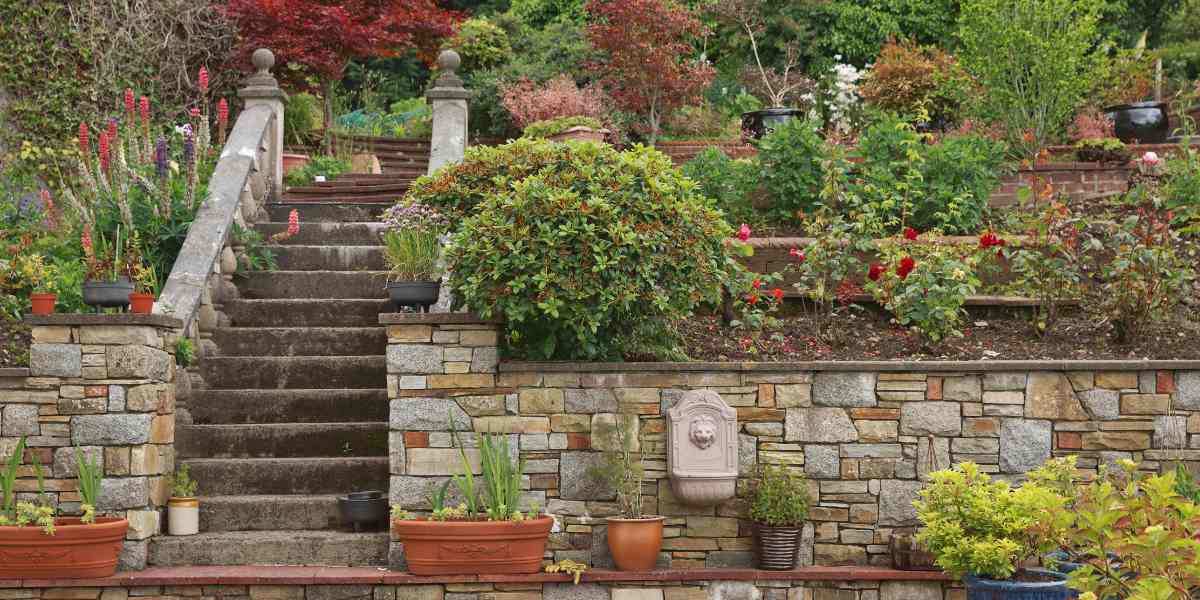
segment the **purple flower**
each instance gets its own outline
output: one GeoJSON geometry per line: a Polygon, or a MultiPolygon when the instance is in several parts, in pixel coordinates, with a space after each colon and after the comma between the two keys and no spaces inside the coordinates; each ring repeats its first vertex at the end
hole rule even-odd
{"type": "Polygon", "coordinates": [[[434,208],[420,203],[396,204],[384,212],[383,221],[388,231],[397,231],[409,229],[426,230],[440,233],[449,227],[449,220],[434,208]]]}
{"type": "Polygon", "coordinates": [[[183,159],[186,164],[191,165],[194,159],[195,142],[190,130],[185,137],[183,147],[183,159]]]}
{"type": "Polygon", "coordinates": [[[155,161],[157,174],[160,179],[165,178],[167,174],[168,164],[167,143],[165,139],[160,137],[157,142],[155,152],[155,161]]]}

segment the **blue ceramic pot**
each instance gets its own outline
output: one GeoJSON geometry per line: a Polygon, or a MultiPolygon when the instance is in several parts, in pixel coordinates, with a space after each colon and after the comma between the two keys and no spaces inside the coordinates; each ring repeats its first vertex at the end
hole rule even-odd
{"type": "Polygon", "coordinates": [[[966,576],[962,580],[967,589],[967,600],[1071,600],[1077,597],[1077,593],[1066,585],[1067,576],[1061,573],[1042,569],[1025,569],[1021,573],[1033,580],[1027,581],[1005,580],[995,580],[966,576]]]}

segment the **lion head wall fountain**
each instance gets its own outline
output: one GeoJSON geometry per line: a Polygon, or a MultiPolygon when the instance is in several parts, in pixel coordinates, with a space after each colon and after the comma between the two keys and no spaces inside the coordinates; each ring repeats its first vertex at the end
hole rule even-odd
{"type": "Polygon", "coordinates": [[[696,506],[713,505],[735,496],[738,467],[738,448],[736,411],[722,400],[719,394],[710,390],[693,390],[685,393],[677,403],[667,411],[668,441],[668,469],[674,494],[683,503],[696,506]]]}

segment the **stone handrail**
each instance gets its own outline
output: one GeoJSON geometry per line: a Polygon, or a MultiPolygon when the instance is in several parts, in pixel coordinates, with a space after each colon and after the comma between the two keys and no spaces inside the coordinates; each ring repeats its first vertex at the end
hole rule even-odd
{"type": "Polygon", "coordinates": [[[212,303],[210,288],[222,274],[236,266],[223,259],[228,252],[229,236],[235,222],[242,226],[256,218],[266,197],[279,193],[282,178],[281,159],[282,148],[283,94],[269,70],[275,61],[269,50],[261,49],[254,52],[253,63],[258,71],[246,80],[238,95],[245,100],[245,108],[239,115],[224,147],[208,185],[208,193],[189,228],[188,234],[155,307],[155,313],[173,316],[182,322],[185,334],[190,334],[202,306],[212,303]]]}

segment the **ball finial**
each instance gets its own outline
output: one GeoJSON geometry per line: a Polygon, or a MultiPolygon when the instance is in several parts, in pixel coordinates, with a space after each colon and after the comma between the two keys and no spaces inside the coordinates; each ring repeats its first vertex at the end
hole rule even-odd
{"type": "Polygon", "coordinates": [[[271,50],[264,48],[259,48],[252,53],[252,63],[259,73],[267,72],[275,65],[275,56],[271,50]]]}
{"type": "Polygon", "coordinates": [[[447,49],[440,52],[437,60],[438,66],[442,71],[453,73],[457,71],[461,64],[461,57],[457,52],[451,49],[447,49]]]}

